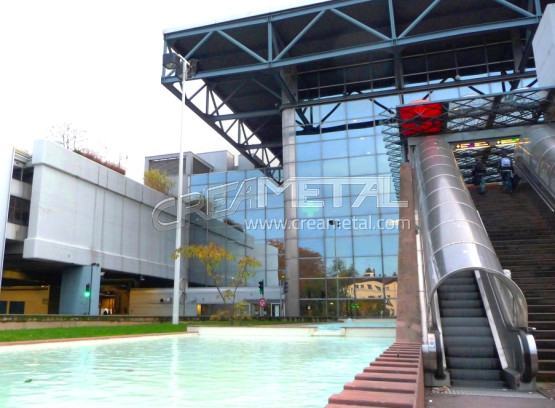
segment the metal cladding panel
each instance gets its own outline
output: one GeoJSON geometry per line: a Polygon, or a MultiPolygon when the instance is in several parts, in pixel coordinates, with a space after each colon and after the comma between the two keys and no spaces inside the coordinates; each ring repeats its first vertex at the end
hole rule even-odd
{"type": "Polygon", "coordinates": [[[523,161],[545,186],[555,198],[555,125],[551,124],[540,125],[532,126],[522,135],[521,140],[515,151],[515,158],[516,162],[523,161]]]}
{"type": "Polygon", "coordinates": [[[414,157],[420,186],[420,205],[423,241],[426,271],[430,285],[430,301],[440,282],[455,273],[466,270],[482,270],[504,276],[500,264],[474,204],[460,174],[456,161],[448,144],[439,137],[429,135],[416,146],[414,157]]]}

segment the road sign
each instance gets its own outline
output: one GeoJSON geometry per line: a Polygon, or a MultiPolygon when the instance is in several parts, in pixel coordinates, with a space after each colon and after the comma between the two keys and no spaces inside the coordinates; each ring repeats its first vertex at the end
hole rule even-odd
{"type": "Polygon", "coordinates": [[[258,304],[261,308],[265,308],[266,304],[266,299],[262,297],[258,300],[258,304]]]}

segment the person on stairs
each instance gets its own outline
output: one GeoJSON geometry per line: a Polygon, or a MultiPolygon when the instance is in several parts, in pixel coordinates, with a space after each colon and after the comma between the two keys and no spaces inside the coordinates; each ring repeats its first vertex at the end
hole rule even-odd
{"type": "Polygon", "coordinates": [[[486,186],[486,177],[487,171],[486,162],[485,158],[481,158],[475,162],[472,171],[474,185],[479,187],[478,189],[480,195],[484,195],[486,186]]]}
{"type": "Polygon", "coordinates": [[[514,170],[512,160],[507,156],[506,152],[501,152],[501,159],[499,163],[498,171],[501,176],[502,182],[503,182],[504,190],[512,194],[513,190],[512,174],[514,170]]]}

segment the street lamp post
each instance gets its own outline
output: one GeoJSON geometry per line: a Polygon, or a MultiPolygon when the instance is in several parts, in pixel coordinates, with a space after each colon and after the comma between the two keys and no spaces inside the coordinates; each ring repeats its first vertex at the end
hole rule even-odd
{"type": "MultiPolygon", "coordinates": [[[[337,230],[341,225],[341,221],[339,220],[329,220],[329,224],[333,226],[334,228],[334,272],[336,273],[335,277],[336,285],[336,289],[338,289],[337,284],[338,286],[338,277],[339,267],[337,255],[337,230]]],[[[336,312],[337,318],[339,315],[339,306],[338,301],[337,299],[336,312]]],[[[326,309],[327,311],[327,306],[326,309]]]]}
{"type": "MultiPolygon", "coordinates": [[[[168,53],[163,55],[163,64],[166,69],[175,69],[177,73],[181,67],[181,84],[182,88],[181,109],[181,125],[180,130],[179,153],[178,178],[178,190],[176,218],[177,218],[177,225],[175,237],[175,243],[176,249],[181,246],[182,238],[181,230],[182,226],[183,208],[182,204],[183,188],[183,139],[185,128],[185,107],[186,95],[185,91],[186,71],[187,61],[182,57],[173,53],[168,53]]],[[[179,321],[180,285],[181,275],[181,256],[177,256],[174,261],[174,276],[173,295],[172,324],[177,325],[179,321]]]]}

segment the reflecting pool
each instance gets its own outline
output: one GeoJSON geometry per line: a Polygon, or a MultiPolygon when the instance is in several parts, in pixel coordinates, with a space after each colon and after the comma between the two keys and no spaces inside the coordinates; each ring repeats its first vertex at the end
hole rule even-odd
{"type": "Polygon", "coordinates": [[[0,385],[0,407],[7,408],[40,407],[72,408],[101,407],[202,407],[241,408],[324,407],[331,395],[341,391],[345,383],[350,381],[393,343],[393,339],[383,338],[315,337],[306,336],[294,337],[206,337],[190,334],[128,339],[89,341],[35,345],[0,347],[0,367],[2,374],[0,385]]]}

